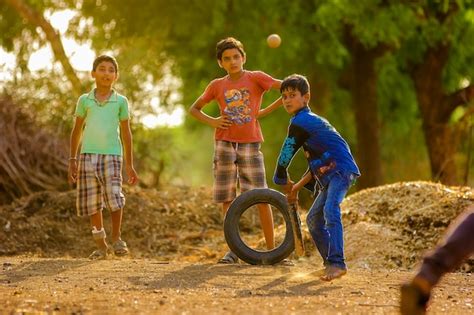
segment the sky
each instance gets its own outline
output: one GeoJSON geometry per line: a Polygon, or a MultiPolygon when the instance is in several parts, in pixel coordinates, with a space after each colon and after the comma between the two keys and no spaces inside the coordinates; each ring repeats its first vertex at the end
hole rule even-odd
{"type": "MultiPolygon", "coordinates": [[[[79,44],[74,40],[65,36],[70,20],[75,16],[76,12],[72,10],[63,10],[51,13],[46,12],[45,17],[60,34],[65,51],[73,68],[78,71],[89,71],[94,59],[96,56],[94,52],[88,44],[79,44]]],[[[155,114],[151,114],[144,116],[141,122],[148,128],[153,128],[159,126],[177,126],[183,124],[185,112],[182,106],[178,106],[175,110],[169,112],[161,107],[159,99],[152,99],[151,106],[155,114]]],[[[28,67],[32,72],[45,69],[48,70],[52,68],[53,53],[49,45],[40,47],[31,55],[28,63],[28,67]]],[[[7,81],[12,79],[11,72],[15,66],[15,55],[5,52],[0,46],[0,81],[7,81]]]]}

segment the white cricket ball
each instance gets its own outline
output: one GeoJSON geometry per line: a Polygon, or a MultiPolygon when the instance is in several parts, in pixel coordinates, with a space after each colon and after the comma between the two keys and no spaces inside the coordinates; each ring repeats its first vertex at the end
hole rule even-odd
{"type": "Polygon", "coordinates": [[[279,47],[281,43],[281,39],[279,35],[277,34],[272,34],[267,37],[267,43],[270,48],[275,48],[279,47]]]}

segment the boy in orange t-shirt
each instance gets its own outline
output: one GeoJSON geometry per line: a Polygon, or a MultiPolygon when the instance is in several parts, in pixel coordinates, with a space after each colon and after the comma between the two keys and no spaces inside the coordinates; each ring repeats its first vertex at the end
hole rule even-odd
{"type": "MultiPolygon", "coordinates": [[[[258,119],[268,114],[279,107],[282,103],[280,98],[264,109],[260,109],[263,95],[269,89],[279,90],[282,81],[273,78],[262,71],[248,71],[243,69],[246,59],[244,48],[241,42],[233,38],[229,37],[218,42],[216,48],[217,59],[219,66],[227,72],[227,76],[211,81],[204,92],[192,105],[189,110],[191,115],[203,123],[215,128],[214,175],[214,201],[222,204],[222,209],[224,216],[236,195],[237,180],[242,192],[250,189],[267,187],[263,155],[260,149],[263,138],[258,119]],[[203,112],[202,108],[213,100],[217,100],[220,109],[221,117],[211,117],[203,112]]],[[[268,249],[274,248],[273,216],[269,204],[259,204],[258,207],[263,231],[268,249]]],[[[237,263],[238,259],[236,255],[229,251],[218,263],[237,263]]]]}

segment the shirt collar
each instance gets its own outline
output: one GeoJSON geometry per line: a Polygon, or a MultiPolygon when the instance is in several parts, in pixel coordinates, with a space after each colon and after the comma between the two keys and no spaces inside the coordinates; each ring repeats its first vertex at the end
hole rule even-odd
{"type": "MultiPolygon", "coordinates": [[[[108,100],[105,102],[117,102],[118,100],[117,91],[116,93],[115,89],[112,89],[112,93],[108,100]]],[[[96,88],[94,88],[88,93],[87,98],[93,100],[94,100],[98,102],[95,97],[95,92],[96,88]]]]}
{"type": "Polygon", "coordinates": [[[295,116],[301,113],[308,112],[310,111],[310,109],[308,105],[307,105],[303,107],[297,111],[294,115],[295,116]]]}

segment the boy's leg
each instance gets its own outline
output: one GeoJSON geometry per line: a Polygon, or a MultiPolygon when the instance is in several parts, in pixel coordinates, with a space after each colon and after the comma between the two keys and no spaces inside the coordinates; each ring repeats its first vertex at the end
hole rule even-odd
{"type": "MultiPolygon", "coordinates": [[[[225,141],[215,141],[215,148],[213,165],[214,175],[214,186],[213,190],[214,200],[217,203],[221,203],[223,216],[224,218],[232,201],[236,196],[237,169],[236,162],[236,154],[235,149],[232,143],[225,141]]],[[[238,259],[236,255],[229,251],[217,262],[220,263],[237,263],[238,259]]]]}
{"type": "MultiPolygon", "coordinates": [[[[263,154],[260,150],[260,143],[239,143],[236,147],[238,172],[238,176],[241,189],[242,192],[252,189],[259,188],[267,188],[267,187],[263,154]]],[[[275,248],[274,233],[273,215],[270,205],[266,204],[259,204],[257,206],[259,210],[260,221],[266,242],[267,249],[271,249],[275,248]]]]}
{"type": "Polygon", "coordinates": [[[327,194],[327,190],[322,190],[318,195],[313,203],[313,204],[308,212],[306,220],[308,229],[315,244],[323,260],[324,265],[326,265],[327,261],[329,242],[329,234],[326,228],[325,223],[323,208],[326,200],[327,194]]]}
{"type": "Polygon", "coordinates": [[[123,209],[122,209],[111,212],[112,228],[112,242],[114,243],[119,240],[121,239],[121,228],[123,212],[123,209]]]}
{"type": "Polygon", "coordinates": [[[340,205],[350,186],[351,181],[349,177],[342,173],[335,173],[328,184],[326,201],[323,210],[326,223],[326,228],[329,233],[328,260],[327,258],[328,266],[326,270],[326,275],[321,278],[322,280],[329,281],[339,277],[346,273],[346,265],[344,259],[343,230],[340,207],[340,205]]]}
{"type": "Polygon", "coordinates": [[[230,206],[231,202],[231,201],[227,202],[223,202],[222,205],[222,212],[224,218],[230,206]]]}
{"type": "Polygon", "coordinates": [[[92,230],[92,235],[98,249],[91,254],[88,258],[95,259],[105,258],[107,254],[106,234],[103,225],[102,211],[103,207],[103,202],[100,183],[96,174],[98,159],[96,154],[81,154],[79,160],[77,190],[78,194],[77,199],[77,205],[78,215],[83,216],[88,215],[89,217],[92,230]]]}
{"type": "Polygon", "coordinates": [[[402,286],[401,291],[400,310],[402,314],[425,314],[427,306],[430,297],[432,288],[436,285],[444,274],[451,271],[460,265],[462,261],[474,252],[474,239],[471,232],[474,231],[474,207],[470,207],[466,212],[459,216],[449,229],[451,233],[448,232],[445,242],[432,253],[426,256],[420,269],[416,276],[408,283],[402,286]]]}
{"type": "Polygon", "coordinates": [[[94,240],[98,248],[102,250],[106,250],[108,247],[106,240],[106,235],[103,226],[103,222],[102,211],[99,211],[94,214],[90,216],[90,221],[92,229],[92,232],[94,240]]]}
{"type": "MultiPolygon", "coordinates": [[[[238,259],[237,255],[232,252],[233,251],[228,251],[223,257],[218,260],[218,263],[223,264],[231,264],[238,263],[238,259]]],[[[223,218],[225,218],[225,216],[230,206],[231,202],[229,201],[227,202],[223,202],[222,205],[222,210],[223,218]]]]}
{"type": "Polygon", "coordinates": [[[431,286],[435,286],[444,274],[449,272],[458,267],[462,262],[465,259],[474,252],[474,238],[473,234],[474,228],[474,207],[471,207],[454,222],[444,242],[435,251],[424,258],[423,263],[417,277],[425,279],[429,282],[431,286]]]}
{"type": "Polygon", "coordinates": [[[274,232],[274,225],[273,216],[271,208],[269,204],[258,204],[257,206],[259,210],[259,213],[261,224],[266,242],[267,249],[270,250],[274,248],[275,247],[274,232]]]}
{"type": "Polygon", "coordinates": [[[123,211],[125,204],[125,197],[122,191],[122,157],[117,155],[99,155],[100,158],[98,170],[102,185],[102,190],[107,208],[111,211],[112,231],[112,246],[115,256],[121,256],[126,255],[129,251],[126,242],[121,240],[121,228],[123,215],[123,211]]]}
{"type": "Polygon", "coordinates": [[[124,256],[129,254],[129,250],[126,242],[121,239],[121,226],[123,213],[123,209],[119,209],[111,212],[112,230],[112,247],[113,251],[116,256],[124,256]]]}

